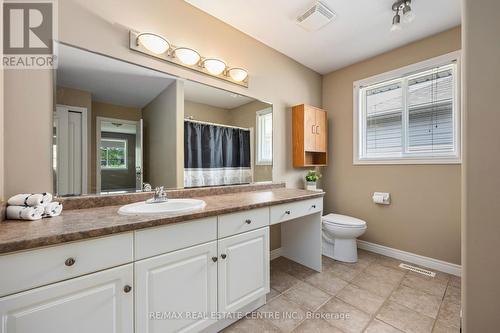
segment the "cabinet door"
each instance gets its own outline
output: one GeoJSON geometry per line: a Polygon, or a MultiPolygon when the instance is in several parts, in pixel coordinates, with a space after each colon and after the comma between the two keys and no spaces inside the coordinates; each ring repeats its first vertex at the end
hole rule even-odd
{"type": "Polygon", "coordinates": [[[327,119],[326,112],[322,110],[317,109],[316,111],[315,109],[316,129],[316,147],[315,151],[320,152],[326,152],[327,142],[327,119]]]}
{"type": "Polygon", "coordinates": [[[310,107],[304,106],[304,151],[316,151],[316,137],[317,139],[316,131],[317,127],[316,122],[316,114],[315,109],[310,107]]]}
{"type": "Polygon", "coordinates": [[[217,311],[217,263],[213,259],[217,260],[217,243],[215,241],[135,262],[136,332],[197,332],[214,322],[210,318],[198,315],[217,311]]]}
{"type": "Polygon", "coordinates": [[[257,230],[219,240],[219,285],[218,296],[219,312],[225,312],[236,311],[269,292],[270,285],[269,268],[269,227],[265,227],[257,230]]]}
{"type": "Polygon", "coordinates": [[[98,333],[120,332],[133,333],[133,293],[124,286],[133,286],[133,265],[127,265],[80,277],[0,298],[0,313],[2,317],[1,333],[83,333],[87,332],[98,333]]]}

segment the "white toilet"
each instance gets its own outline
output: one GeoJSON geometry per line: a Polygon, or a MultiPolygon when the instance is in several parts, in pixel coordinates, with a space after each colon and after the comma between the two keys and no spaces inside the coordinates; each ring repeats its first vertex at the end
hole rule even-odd
{"type": "Polygon", "coordinates": [[[366,222],[356,218],[348,216],[336,214],[329,214],[322,217],[323,231],[323,255],[324,255],[339,261],[352,263],[357,262],[357,247],[356,238],[362,235],[367,230],[366,222]]]}

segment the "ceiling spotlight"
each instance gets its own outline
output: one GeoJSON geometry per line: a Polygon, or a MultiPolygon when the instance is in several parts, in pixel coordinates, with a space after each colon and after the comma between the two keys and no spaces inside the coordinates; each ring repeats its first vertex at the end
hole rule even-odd
{"type": "Polygon", "coordinates": [[[202,63],[205,68],[210,74],[215,75],[219,75],[223,73],[226,68],[226,64],[221,60],[213,58],[206,58],[208,59],[204,59],[202,63]]]}
{"type": "Polygon", "coordinates": [[[239,68],[230,68],[228,72],[230,77],[235,81],[237,82],[241,82],[245,80],[247,78],[248,74],[248,73],[245,69],[239,68]]]}
{"type": "Polygon", "coordinates": [[[415,16],[411,8],[411,0],[398,0],[392,4],[392,9],[395,13],[392,24],[391,31],[396,31],[401,30],[401,17],[398,13],[402,12],[403,18],[404,23],[410,23],[414,20],[415,16]]]}
{"type": "Polygon", "coordinates": [[[155,54],[162,54],[170,49],[170,45],[169,41],[165,38],[157,34],[151,33],[145,32],[147,33],[140,33],[137,37],[137,46],[141,45],[149,51],[155,54]]]}
{"type": "Polygon", "coordinates": [[[193,49],[185,47],[179,47],[174,50],[174,54],[179,60],[181,62],[186,65],[192,66],[197,64],[200,61],[201,57],[199,53],[193,49]]]}
{"type": "Polygon", "coordinates": [[[407,2],[402,11],[403,15],[403,21],[406,23],[410,23],[415,19],[415,15],[412,11],[410,4],[412,2],[407,2]]]}
{"type": "Polygon", "coordinates": [[[399,12],[397,12],[393,18],[393,20],[392,25],[390,30],[391,32],[398,31],[402,30],[401,23],[401,18],[399,14],[399,12]]]}

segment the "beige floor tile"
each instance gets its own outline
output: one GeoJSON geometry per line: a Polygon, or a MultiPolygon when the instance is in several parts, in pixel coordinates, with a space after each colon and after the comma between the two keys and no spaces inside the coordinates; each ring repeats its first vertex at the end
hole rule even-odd
{"type": "Polygon", "coordinates": [[[401,284],[392,294],[390,297],[390,300],[396,302],[416,311],[429,317],[436,318],[438,313],[441,302],[441,298],[437,297],[416,289],[410,288],[401,284]]]}
{"type": "Polygon", "coordinates": [[[329,271],[331,272],[336,276],[346,281],[351,281],[365,269],[365,267],[358,266],[346,264],[338,262],[334,262],[333,264],[329,265],[329,267],[324,271],[329,271]]]}
{"type": "Polygon", "coordinates": [[[293,261],[290,265],[289,271],[287,271],[287,273],[301,280],[305,280],[308,277],[317,272],[307,267],[293,261]]]}
{"type": "Polygon", "coordinates": [[[340,291],[336,296],[338,298],[349,304],[350,304],[363,311],[370,314],[374,314],[381,307],[385,300],[385,298],[370,292],[352,284],[350,284],[340,291]]]}
{"type": "Polygon", "coordinates": [[[453,286],[456,287],[461,288],[461,278],[453,275],[450,275],[449,283],[453,286]]]}
{"type": "Polygon", "coordinates": [[[375,318],[368,326],[364,332],[365,333],[400,333],[403,332],[391,326],[390,325],[376,319],[375,318]]]}
{"type": "Polygon", "coordinates": [[[432,332],[435,333],[460,333],[460,328],[456,327],[449,327],[445,325],[438,320],[435,324],[432,332]]]}
{"type": "Polygon", "coordinates": [[[380,255],[376,262],[381,265],[406,272],[407,270],[404,269],[398,266],[402,263],[410,264],[401,260],[385,256],[380,255]]]}
{"type": "Polygon", "coordinates": [[[439,280],[434,280],[413,275],[407,274],[401,283],[409,287],[423,291],[438,297],[442,299],[446,290],[447,283],[443,281],[439,280]]]}
{"type": "Polygon", "coordinates": [[[373,261],[377,260],[380,256],[379,254],[361,249],[358,248],[358,260],[361,259],[363,259],[368,260],[373,262],[373,261]]]}
{"type": "Polygon", "coordinates": [[[444,301],[441,306],[438,316],[438,321],[444,325],[451,327],[456,327],[456,328],[460,327],[460,306],[459,304],[447,301],[444,301]]]}
{"type": "Polygon", "coordinates": [[[270,292],[267,294],[266,295],[266,302],[268,302],[276,297],[280,295],[280,294],[281,293],[276,290],[272,288],[270,288],[270,292]]]}
{"type": "Polygon", "coordinates": [[[392,283],[399,283],[403,278],[405,274],[405,272],[387,267],[379,264],[376,262],[367,267],[364,272],[386,280],[387,282],[392,283]]]}
{"type": "Polygon", "coordinates": [[[342,331],[332,326],[325,321],[321,319],[307,319],[301,323],[292,333],[343,333],[342,331]]]}
{"type": "Polygon", "coordinates": [[[355,278],[351,283],[352,283],[364,289],[374,293],[385,298],[387,298],[397,286],[398,284],[389,282],[385,279],[381,277],[377,277],[367,273],[363,272],[355,278]]]}
{"type": "Polygon", "coordinates": [[[332,297],[323,291],[307,283],[301,282],[290,289],[286,291],[283,295],[290,300],[295,303],[299,305],[303,308],[314,312],[318,309],[332,297]]]}
{"type": "Polygon", "coordinates": [[[410,264],[417,267],[420,267],[424,269],[429,270],[435,273],[436,274],[434,277],[430,277],[416,272],[410,271],[408,271],[408,275],[412,276],[416,276],[425,279],[436,281],[440,281],[446,283],[450,280],[451,275],[450,275],[446,273],[434,270],[424,267],[419,266],[414,264],[410,264]]]}
{"type": "Polygon", "coordinates": [[[267,321],[277,327],[283,332],[291,332],[294,328],[298,326],[303,319],[305,319],[306,312],[296,304],[290,301],[281,295],[265,305],[258,310],[262,316],[267,314],[267,317],[263,320],[267,321]]]}
{"type": "Polygon", "coordinates": [[[272,271],[271,269],[270,280],[270,287],[282,293],[295,285],[301,281],[281,270],[277,269],[273,269],[272,271]]]}
{"type": "Polygon", "coordinates": [[[248,319],[244,318],[233,324],[222,331],[222,332],[227,333],[252,333],[256,332],[273,333],[280,333],[280,329],[275,326],[269,322],[265,320],[255,319],[248,319]]]}
{"type": "Polygon", "coordinates": [[[322,264],[323,270],[326,270],[335,264],[336,262],[335,260],[330,258],[326,256],[322,256],[322,264]]]}
{"type": "Polygon", "coordinates": [[[421,314],[395,302],[388,301],[384,305],[376,317],[378,319],[407,333],[429,333],[432,329],[434,320],[431,318],[421,314]]]}
{"type": "Polygon", "coordinates": [[[332,272],[328,271],[324,271],[321,273],[316,273],[307,278],[306,282],[324,291],[333,296],[335,295],[349,283],[335,276],[332,272]]]}
{"type": "Polygon", "coordinates": [[[461,289],[453,286],[450,284],[449,283],[445,293],[444,300],[444,301],[451,302],[458,304],[461,304],[461,289]]]}
{"type": "Polygon", "coordinates": [[[362,332],[370,320],[370,316],[362,311],[334,297],[319,310],[319,311],[327,322],[333,326],[347,333],[357,333],[362,332]]]}

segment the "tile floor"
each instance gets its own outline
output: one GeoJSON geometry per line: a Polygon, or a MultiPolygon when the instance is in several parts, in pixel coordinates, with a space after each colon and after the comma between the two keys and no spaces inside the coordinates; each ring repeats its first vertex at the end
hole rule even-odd
{"type": "Polygon", "coordinates": [[[448,333],[460,331],[460,278],[440,272],[433,278],[398,268],[400,261],[366,251],[360,250],[358,263],[354,264],[341,263],[323,256],[323,273],[318,273],[282,257],[271,261],[271,291],[267,296],[267,304],[256,311],[251,317],[239,321],[224,330],[224,332],[318,332],[344,333],[359,332],[379,333],[386,332],[421,332],[448,333]]]}

